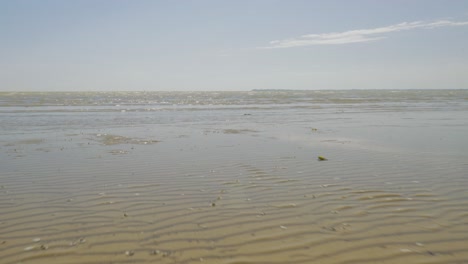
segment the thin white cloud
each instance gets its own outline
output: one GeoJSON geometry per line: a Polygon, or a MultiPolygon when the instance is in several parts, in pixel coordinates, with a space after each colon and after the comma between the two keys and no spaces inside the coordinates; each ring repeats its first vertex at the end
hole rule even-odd
{"type": "Polygon", "coordinates": [[[424,22],[420,21],[410,22],[405,22],[384,27],[369,29],[349,30],[351,31],[328,33],[303,35],[297,38],[270,41],[269,46],[263,47],[267,49],[282,48],[289,48],[316,45],[336,45],[353,43],[377,41],[386,38],[384,34],[406,30],[421,29],[431,29],[443,27],[462,26],[468,26],[468,21],[460,22],[456,22],[448,20],[439,20],[432,22],[424,22]]]}

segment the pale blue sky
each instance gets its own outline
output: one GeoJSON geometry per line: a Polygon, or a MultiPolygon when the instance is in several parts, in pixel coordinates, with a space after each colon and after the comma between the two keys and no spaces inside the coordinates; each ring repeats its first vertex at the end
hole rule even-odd
{"type": "Polygon", "coordinates": [[[468,89],[468,1],[446,0],[338,1],[250,0],[148,1],[92,0],[86,1],[40,0],[0,0],[0,91],[67,91],[90,90],[240,90],[263,89],[468,89]]]}

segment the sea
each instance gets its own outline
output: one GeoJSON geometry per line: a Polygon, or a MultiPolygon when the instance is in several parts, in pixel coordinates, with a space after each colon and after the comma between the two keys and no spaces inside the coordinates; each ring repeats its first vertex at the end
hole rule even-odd
{"type": "Polygon", "coordinates": [[[224,263],[228,264],[283,263],[468,263],[468,90],[254,90],[250,91],[163,92],[0,92],[0,263],[224,263]]]}

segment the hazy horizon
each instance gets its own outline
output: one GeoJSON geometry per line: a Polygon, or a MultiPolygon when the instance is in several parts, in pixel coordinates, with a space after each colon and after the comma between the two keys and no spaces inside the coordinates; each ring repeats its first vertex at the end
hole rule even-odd
{"type": "Polygon", "coordinates": [[[468,1],[379,1],[221,1],[213,0],[185,2],[161,1],[25,1],[0,1],[0,57],[0,91],[62,91],[223,91],[280,90],[333,90],[390,89],[399,90],[468,89],[468,1]]]}
{"type": "Polygon", "coordinates": [[[0,90],[0,93],[71,93],[86,93],[99,92],[105,93],[120,92],[124,93],[129,92],[133,92],[137,93],[144,92],[261,92],[265,91],[292,92],[299,91],[297,92],[318,91],[359,91],[447,91],[468,90],[468,88],[458,88],[460,89],[452,88],[439,89],[437,88],[421,88],[393,89],[389,88],[375,89],[371,88],[363,89],[301,89],[271,89],[265,88],[266,89],[234,90],[179,90],[175,89],[171,90],[111,90],[82,90],[78,89],[70,90],[8,90],[0,90]]]}

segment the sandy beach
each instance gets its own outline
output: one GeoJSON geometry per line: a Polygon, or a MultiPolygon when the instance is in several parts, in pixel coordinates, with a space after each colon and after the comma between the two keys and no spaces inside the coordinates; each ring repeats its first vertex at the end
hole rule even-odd
{"type": "Polygon", "coordinates": [[[389,99],[389,94],[354,94],[345,102],[343,94],[325,95],[310,93],[289,96],[279,93],[254,92],[210,94],[154,93],[152,102],[147,95],[131,94],[1,94],[0,117],[0,263],[348,263],[468,263],[468,221],[468,147],[468,132],[466,90],[441,98],[422,92],[420,95],[404,94],[389,99]],[[108,98],[122,98],[120,102],[108,98]]]}

